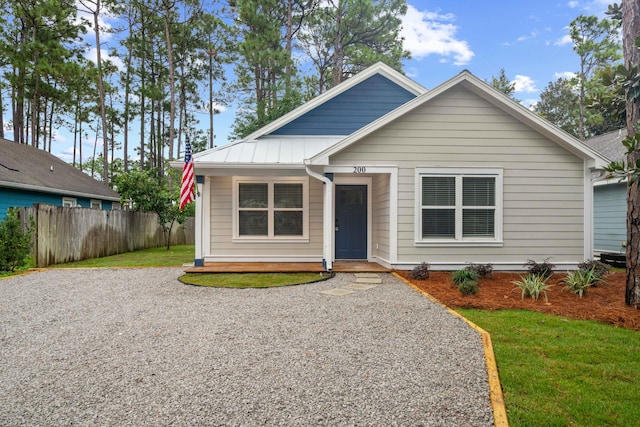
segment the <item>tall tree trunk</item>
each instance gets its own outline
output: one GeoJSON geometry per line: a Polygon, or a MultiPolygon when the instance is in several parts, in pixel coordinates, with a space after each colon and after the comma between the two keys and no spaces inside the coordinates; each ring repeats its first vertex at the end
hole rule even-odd
{"type": "Polygon", "coordinates": [[[97,81],[99,94],[100,111],[103,140],[103,180],[105,184],[109,184],[108,166],[109,166],[107,161],[109,149],[108,136],[108,130],[106,114],[105,96],[104,79],[101,58],[100,32],[99,27],[99,14],[101,7],[100,0],[96,0],[95,6],[95,10],[93,14],[96,43],[96,56],[98,75],[97,81]]]}
{"type": "Polygon", "coordinates": [[[0,89],[0,138],[4,138],[5,137],[4,132],[4,122],[3,118],[4,114],[4,107],[3,101],[2,92],[0,89]]]}
{"type": "Polygon", "coordinates": [[[167,56],[169,72],[170,108],[168,130],[168,156],[169,160],[173,160],[174,143],[175,131],[175,95],[175,68],[173,56],[173,50],[171,34],[171,9],[175,3],[164,0],[165,12],[165,32],[167,47],[167,56]]]}
{"type": "MultiPolygon", "coordinates": [[[[640,307],[640,187],[637,180],[630,180],[628,185],[627,210],[627,235],[626,264],[627,270],[625,300],[626,304],[638,308],[640,307]]],[[[640,62],[640,54],[638,49],[635,45],[636,38],[640,36],[640,0],[623,0],[622,5],[623,39],[624,58],[627,66],[638,66],[640,62]]],[[[635,133],[634,126],[640,117],[640,102],[628,101],[626,105],[627,127],[628,135],[632,137],[635,133]]],[[[640,151],[635,151],[628,154],[628,163],[635,165],[640,156],[640,151]]]]}
{"type": "Polygon", "coordinates": [[[334,42],[332,78],[332,86],[334,87],[340,83],[343,77],[344,57],[343,37],[344,37],[342,25],[343,8],[346,7],[343,2],[343,0],[339,0],[337,9],[335,26],[336,30],[335,35],[334,42]]]}

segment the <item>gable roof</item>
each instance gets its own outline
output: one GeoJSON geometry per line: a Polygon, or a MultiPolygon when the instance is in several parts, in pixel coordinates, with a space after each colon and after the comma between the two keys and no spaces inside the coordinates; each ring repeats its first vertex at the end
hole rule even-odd
{"type": "Polygon", "coordinates": [[[622,143],[622,141],[627,135],[627,129],[620,129],[615,131],[610,132],[585,140],[584,143],[604,156],[613,161],[622,161],[626,159],[626,149],[622,143]]]}
{"type": "Polygon", "coordinates": [[[427,92],[410,101],[343,139],[338,143],[322,151],[305,162],[310,165],[327,165],[331,156],[343,150],[382,127],[435,98],[454,87],[461,86],[469,90],[515,118],[531,127],[582,159],[591,161],[590,167],[601,168],[608,164],[607,159],[575,138],[542,118],[472,74],[468,70],[464,70],[456,76],[427,92]]]}
{"type": "Polygon", "coordinates": [[[39,191],[64,195],[92,198],[114,201],[119,201],[119,195],[111,188],[49,153],[24,144],[19,144],[9,140],[0,138],[0,187],[19,189],[33,191],[39,191]]]}
{"type": "Polygon", "coordinates": [[[241,141],[251,141],[272,133],[299,118],[305,114],[324,104],[359,84],[372,77],[378,75],[384,77],[393,83],[416,96],[424,94],[427,90],[422,86],[382,62],[378,62],[320,95],[307,102],[283,116],[242,139],[241,141]]]}

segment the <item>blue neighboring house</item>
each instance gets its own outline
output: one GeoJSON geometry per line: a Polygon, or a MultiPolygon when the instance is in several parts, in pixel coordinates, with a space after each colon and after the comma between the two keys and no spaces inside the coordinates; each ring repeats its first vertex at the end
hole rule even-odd
{"type": "MultiPolygon", "coordinates": [[[[594,252],[625,252],[627,239],[626,228],[627,202],[627,180],[621,182],[618,178],[595,181],[594,186],[594,252]]],[[[605,157],[613,161],[622,161],[626,159],[625,148],[622,143],[627,134],[626,128],[587,139],[584,143],[605,157]]]]}
{"type": "Polygon", "coordinates": [[[120,208],[119,196],[114,190],[47,152],[27,145],[17,143],[0,137],[0,221],[4,219],[7,209],[11,207],[27,207],[37,203],[71,207],[81,207],[108,210],[120,208]]]}

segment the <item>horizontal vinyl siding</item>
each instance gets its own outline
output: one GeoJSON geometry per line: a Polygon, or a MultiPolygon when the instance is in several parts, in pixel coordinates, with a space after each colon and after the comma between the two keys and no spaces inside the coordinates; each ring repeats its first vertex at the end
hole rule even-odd
{"type": "Polygon", "coordinates": [[[622,242],[626,242],[627,238],[626,234],[627,196],[626,183],[614,183],[616,184],[601,185],[594,187],[594,247],[596,250],[615,251],[625,251],[622,242]]]}
{"type": "Polygon", "coordinates": [[[274,131],[272,135],[348,135],[412,99],[416,96],[380,75],[375,75],[331,99],[300,117],[274,131]]]}
{"type": "Polygon", "coordinates": [[[211,234],[210,255],[216,257],[315,257],[322,258],[322,198],[323,190],[321,181],[309,178],[309,242],[287,243],[272,241],[255,243],[243,242],[233,242],[233,227],[232,216],[234,215],[232,203],[232,192],[233,178],[229,176],[225,177],[217,176],[211,178],[211,196],[210,201],[211,223],[211,234]]]}
{"type": "Polygon", "coordinates": [[[530,259],[541,260],[550,256],[552,262],[583,262],[584,247],[583,242],[583,161],[479,97],[463,88],[454,88],[376,132],[331,158],[333,165],[370,164],[385,164],[399,166],[398,260],[405,263],[430,262],[501,262],[520,263],[530,259]],[[415,204],[415,171],[416,167],[502,168],[504,172],[503,247],[419,247],[414,244],[415,204]]]}

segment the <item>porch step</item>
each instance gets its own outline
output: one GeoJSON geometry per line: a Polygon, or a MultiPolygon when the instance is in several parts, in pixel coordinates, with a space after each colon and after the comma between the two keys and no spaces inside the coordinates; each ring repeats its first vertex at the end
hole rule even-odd
{"type": "Polygon", "coordinates": [[[344,296],[360,291],[365,291],[374,288],[382,282],[378,274],[372,273],[356,273],[356,282],[347,285],[341,288],[337,288],[318,292],[318,293],[335,296],[344,296]]]}

